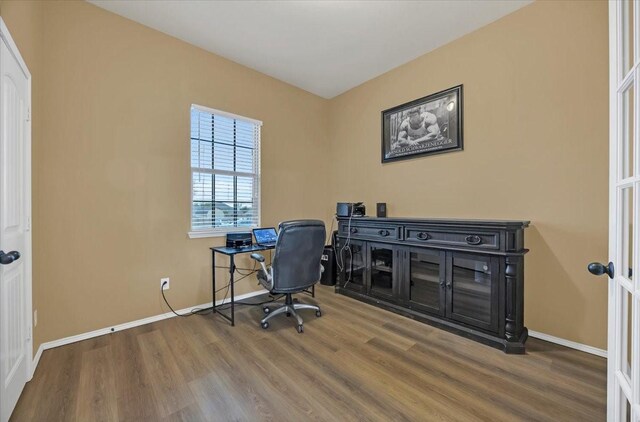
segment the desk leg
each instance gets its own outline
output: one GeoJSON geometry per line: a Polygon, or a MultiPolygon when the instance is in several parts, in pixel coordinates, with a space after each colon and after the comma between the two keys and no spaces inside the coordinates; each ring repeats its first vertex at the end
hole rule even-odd
{"type": "Polygon", "coordinates": [[[215,251],[211,250],[212,256],[212,313],[216,312],[215,298],[216,290],[216,276],[215,255],[215,251]]]}
{"type": "Polygon", "coordinates": [[[234,283],[234,275],[235,271],[234,254],[230,255],[230,270],[229,268],[230,275],[230,279],[231,301],[231,326],[234,326],[234,308],[235,304],[234,283]]]}

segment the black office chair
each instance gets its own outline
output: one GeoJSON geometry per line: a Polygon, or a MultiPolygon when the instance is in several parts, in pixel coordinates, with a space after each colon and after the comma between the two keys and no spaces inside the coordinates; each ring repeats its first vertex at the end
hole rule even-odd
{"type": "Polygon", "coordinates": [[[250,257],[260,263],[262,270],[258,272],[258,280],[271,294],[285,294],[285,303],[274,309],[268,306],[262,307],[266,315],[260,322],[263,329],[267,329],[271,318],[284,313],[288,316],[293,315],[297,320],[297,329],[298,333],[303,333],[303,321],[296,311],[303,309],[311,309],[316,311],[316,316],[321,317],[321,309],[315,305],[293,302],[292,294],[306,290],[320,280],[322,271],[321,261],[326,235],[324,223],[318,220],[298,220],[280,223],[277,241],[271,267],[267,268],[265,264],[265,257],[255,252],[250,257]]]}

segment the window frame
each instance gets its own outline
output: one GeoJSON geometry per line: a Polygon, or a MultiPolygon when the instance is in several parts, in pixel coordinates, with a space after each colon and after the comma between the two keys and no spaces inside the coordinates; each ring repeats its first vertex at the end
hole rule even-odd
{"type": "MultiPolygon", "coordinates": [[[[190,104],[189,113],[190,129],[191,127],[191,112],[194,108],[198,111],[245,122],[250,123],[259,127],[260,133],[257,144],[255,149],[257,154],[257,164],[255,170],[255,187],[257,191],[254,205],[257,210],[257,227],[261,227],[261,148],[262,138],[261,129],[263,122],[255,119],[208,107],[195,104],[190,104]]],[[[231,227],[209,228],[198,230],[194,230],[193,226],[194,196],[194,186],[193,178],[194,168],[192,164],[191,139],[191,131],[189,137],[189,159],[190,197],[190,222],[188,234],[189,238],[197,238],[220,237],[225,236],[227,233],[251,231],[252,227],[231,227]]],[[[233,171],[221,170],[222,173],[226,173],[230,175],[234,173],[243,173],[233,171]]]]}

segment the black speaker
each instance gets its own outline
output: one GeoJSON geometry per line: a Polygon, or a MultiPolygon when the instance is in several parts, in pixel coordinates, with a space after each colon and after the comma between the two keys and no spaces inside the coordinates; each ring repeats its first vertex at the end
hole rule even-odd
{"type": "Polygon", "coordinates": [[[387,210],[386,203],[377,203],[376,212],[377,217],[381,217],[383,218],[387,216],[387,210]]]}
{"type": "Polygon", "coordinates": [[[327,285],[332,286],[336,284],[336,270],[337,266],[335,260],[335,255],[334,251],[333,246],[329,245],[325,247],[321,259],[321,263],[324,268],[321,276],[320,283],[323,285],[327,285]]]}
{"type": "Polygon", "coordinates": [[[227,233],[226,238],[226,247],[235,248],[246,246],[252,246],[252,232],[243,232],[241,233],[227,233]]]}

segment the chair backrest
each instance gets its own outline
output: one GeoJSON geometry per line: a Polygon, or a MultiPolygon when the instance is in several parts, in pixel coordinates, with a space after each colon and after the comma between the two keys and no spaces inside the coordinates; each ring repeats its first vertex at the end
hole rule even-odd
{"type": "Polygon", "coordinates": [[[272,291],[286,293],[305,290],[320,280],[321,274],[321,257],[323,252],[326,236],[325,224],[319,220],[295,220],[280,223],[278,236],[275,248],[275,252],[272,262],[273,287],[272,291]]]}

